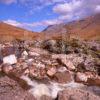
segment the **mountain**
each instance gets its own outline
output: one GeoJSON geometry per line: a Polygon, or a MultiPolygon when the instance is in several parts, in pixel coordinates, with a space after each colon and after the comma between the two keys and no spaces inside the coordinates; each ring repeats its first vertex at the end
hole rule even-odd
{"type": "Polygon", "coordinates": [[[7,23],[0,22],[0,41],[11,41],[16,39],[27,40],[25,39],[31,40],[37,38],[39,34],[35,32],[24,30],[26,29],[19,28],[11,25],[5,24],[7,23]]]}
{"type": "Polygon", "coordinates": [[[96,15],[91,16],[80,20],[74,21],[71,22],[58,25],[52,25],[47,27],[43,32],[39,33],[30,31],[20,28],[10,25],[7,24],[3,22],[0,22],[0,41],[11,41],[17,39],[26,40],[41,39],[39,40],[46,38],[44,39],[50,38],[54,38],[63,37],[65,38],[69,36],[72,38],[76,38],[88,40],[100,40],[100,14],[96,14],[96,15]]]}
{"type": "Polygon", "coordinates": [[[100,14],[95,14],[97,15],[93,15],[83,19],[75,21],[70,22],[66,24],[54,25],[49,26],[42,32],[46,33],[44,34],[48,36],[49,34],[49,37],[51,33],[51,36],[55,37],[64,34],[62,35],[66,36],[70,34],[70,37],[75,38],[83,39],[88,40],[92,40],[92,39],[96,40],[100,39],[100,14]]]}

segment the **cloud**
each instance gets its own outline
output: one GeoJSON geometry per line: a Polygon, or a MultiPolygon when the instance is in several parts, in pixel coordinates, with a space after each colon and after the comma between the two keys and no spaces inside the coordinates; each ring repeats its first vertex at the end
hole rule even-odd
{"type": "Polygon", "coordinates": [[[67,1],[68,0],[19,0],[19,2],[24,4],[27,3],[31,3],[35,5],[49,5],[55,3],[59,3],[67,1]]]}
{"type": "Polygon", "coordinates": [[[18,2],[16,1],[18,0],[0,0],[0,3],[3,3],[8,5],[14,3],[18,2]]]}
{"type": "Polygon", "coordinates": [[[12,25],[18,27],[29,29],[27,28],[33,28],[39,26],[47,26],[52,25],[59,24],[63,23],[63,21],[58,19],[46,20],[44,20],[39,22],[27,23],[22,22],[24,23],[20,22],[17,22],[19,21],[8,19],[10,20],[6,20],[2,22],[9,24],[10,25],[12,25]]]}
{"type": "Polygon", "coordinates": [[[99,13],[100,13],[100,5],[97,5],[95,9],[96,12],[99,13]]]}
{"type": "Polygon", "coordinates": [[[84,17],[95,13],[100,12],[100,0],[70,0],[70,2],[60,3],[62,4],[56,4],[53,8],[53,12],[60,14],[60,17],[67,19],[69,19],[68,15],[69,17],[70,15],[72,19],[73,17],[77,19],[79,18],[83,18],[84,17]]]}
{"type": "Polygon", "coordinates": [[[58,18],[46,20],[43,20],[39,22],[27,23],[23,22],[22,24],[22,22],[18,22],[14,20],[10,20],[10,19],[3,22],[19,27],[27,28],[31,27],[31,28],[39,26],[47,26],[51,25],[60,24],[64,22],[68,22],[74,20],[82,18],[87,16],[90,15],[100,12],[100,0],[0,0],[0,2],[2,1],[6,3],[7,4],[15,3],[15,1],[25,6],[31,8],[28,10],[32,9],[30,10],[35,9],[40,9],[40,10],[44,7],[48,5],[52,5],[53,13],[58,14],[59,14],[58,18]],[[6,2],[9,1],[9,3],[6,2]]]}
{"type": "Polygon", "coordinates": [[[11,19],[3,21],[5,23],[18,27],[22,27],[24,25],[22,24],[21,23],[14,20],[9,20],[11,19]]]}
{"type": "Polygon", "coordinates": [[[45,26],[46,26],[58,24],[64,23],[60,20],[58,19],[52,19],[50,20],[46,20],[39,22],[33,23],[30,25],[35,26],[42,26],[40,25],[45,26]]]}
{"type": "Polygon", "coordinates": [[[61,3],[66,1],[68,0],[19,0],[19,4],[24,6],[28,8],[29,9],[30,9],[31,14],[35,12],[34,11],[40,10],[47,6],[52,5],[59,3],[61,3]]]}
{"type": "Polygon", "coordinates": [[[78,9],[81,5],[81,1],[72,1],[72,2],[61,4],[56,5],[53,9],[53,11],[57,13],[64,14],[72,12],[78,9]]]}

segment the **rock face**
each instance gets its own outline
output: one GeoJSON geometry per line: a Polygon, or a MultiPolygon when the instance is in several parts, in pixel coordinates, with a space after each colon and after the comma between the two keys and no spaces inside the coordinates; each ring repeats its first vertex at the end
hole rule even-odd
{"type": "Polygon", "coordinates": [[[83,91],[83,90],[68,88],[70,89],[67,89],[63,91],[59,92],[58,97],[58,99],[56,100],[88,100],[86,99],[91,100],[99,100],[100,98],[99,96],[96,96],[89,92],[83,91]]]}

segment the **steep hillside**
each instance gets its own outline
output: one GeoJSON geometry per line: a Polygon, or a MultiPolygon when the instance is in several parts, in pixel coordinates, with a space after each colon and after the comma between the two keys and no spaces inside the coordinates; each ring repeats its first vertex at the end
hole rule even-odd
{"type": "Polygon", "coordinates": [[[39,36],[38,35],[36,32],[34,32],[28,31],[24,29],[19,28],[11,25],[5,24],[7,23],[0,22],[0,41],[11,41],[16,39],[20,39],[24,40],[29,39],[29,40],[34,39],[39,36]]]}
{"type": "Polygon", "coordinates": [[[65,24],[56,25],[47,27],[43,32],[48,35],[49,33],[49,35],[51,34],[53,36],[61,35],[62,34],[64,35],[71,34],[71,37],[85,39],[90,39],[88,40],[97,39],[95,40],[100,39],[100,14],[97,14],[83,19],[81,20],[75,21],[65,24]]]}

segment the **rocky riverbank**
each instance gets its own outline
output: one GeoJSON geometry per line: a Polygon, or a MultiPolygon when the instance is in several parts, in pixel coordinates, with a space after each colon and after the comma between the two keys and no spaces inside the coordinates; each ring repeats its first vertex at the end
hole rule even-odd
{"type": "Polygon", "coordinates": [[[0,44],[0,100],[96,100],[94,99],[99,100],[100,98],[100,42],[98,41],[81,41],[73,39],[74,40],[67,40],[65,41],[61,39],[50,39],[52,40],[30,41],[18,41],[3,43],[0,44]]]}

